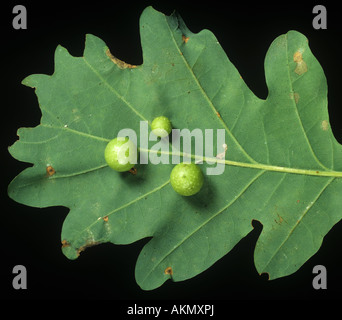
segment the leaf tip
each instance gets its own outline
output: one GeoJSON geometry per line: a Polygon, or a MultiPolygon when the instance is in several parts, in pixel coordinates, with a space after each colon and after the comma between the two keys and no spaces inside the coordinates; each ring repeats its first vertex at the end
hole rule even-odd
{"type": "Polygon", "coordinates": [[[149,14],[157,13],[161,14],[161,12],[157,11],[159,10],[154,9],[152,5],[150,5],[146,7],[143,11],[141,15],[142,16],[146,14],[148,15],[149,14]]]}
{"type": "Polygon", "coordinates": [[[21,81],[21,85],[22,84],[28,87],[35,88],[36,88],[37,84],[34,78],[34,75],[31,75],[26,77],[21,81]]]}
{"type": "Polygon", "coordinates": [[[36,89],[38,86],[40,81],[44,80],[45,77],[45,79],[51,76],[44,74],[32,74],[23,79],[21,83],[22,84],[28,87],[36,89]]]}

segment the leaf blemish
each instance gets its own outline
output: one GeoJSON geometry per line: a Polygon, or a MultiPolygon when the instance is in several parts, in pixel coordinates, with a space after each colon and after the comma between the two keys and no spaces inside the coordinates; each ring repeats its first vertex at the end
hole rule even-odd
{"type": "Polygon", "coordinates": [[[85,251],[88,248],[99,244],[102,243],[98,241],[88,240],[85,244],[77,249],[77,256],[79,256],[81,252],[85,251]]]}
{"type": "Polygon", "coordinates": [[[132,168],[127,172],[129,172],[133,175],[136,175],[137,173],[137,169],[133,167],[134,168],[132,168]]]}
{"type": "Polygon", "coordinates": [[[305,74],[304,73],[308,70],[306,62],[303,59],[302,54],[303,53],[299,50],[294,53],[293,58],[294,62],[297,64],[295,69],[294,72],[299,75],[305,74]]]}
{"type": "Polygon", "coordinates": [[[281,216],[278,214],[277,214],[279,219],[278,222],[280,224],[282,224],[283,221],[285,221],[282,216],[281,216]]]}
{"type": "Polygon", "coordinates": [[[67,240],[63,240],[62,243],[62,248],[69,247],[70,245],[68,241],[67,240]]]}
{"type": "Polygon", "coordinates": [[[56,172],[54,168],[50,165],[46,167],[46,170],[47,174],[49,177],[55,174],[56,172]]]}
{"type": "Polygon", "coordinates": [[[171,267],[167,267],[164,272],[164,274],[172,276],[173,275],[173,271],[171,267]]]}
{"type": "Polygon", "coordinates": [[[117,65],[120,69],[132,68],[136,68],[138,66],[130,64],[129,64],[119,59],[112,55],[109,49],[106,50],[106,55],[110,58],[113,63],[117,65]]]}
{"type": "Polygon", "coordinates": [[[292,93],[290,93],[290,98],[295,101],[296,105],[298,102],[300,97],[298,93],[294,92],[292,93]]]}
{"type": "Polygon", "coordinates": [[[321,124],[321,127],[323,131],[327,131],[329,127],[329,124],[327,120],[323,120],[321,124]]]}
{"type": "Polygon", "coordinates": [[[184,35],[182,35],[182,41],[185,43],[187,43],[189,39],[189,37],[187,37],[184,35]]]}
{"type": "Polygon", "coordinates": [[[228,148],[227,144],[223,144],[222,146],[223,150],[223,152],[216,155],[216,158],[219,159],[224,159],[228,148]]]}
{"type": "Polygon", "coordinates": [[[296,51],[294,54],[293,58],[294,62],[299,63],[303,61],[302,54],[302,52],[300,51],[296,51]]]}

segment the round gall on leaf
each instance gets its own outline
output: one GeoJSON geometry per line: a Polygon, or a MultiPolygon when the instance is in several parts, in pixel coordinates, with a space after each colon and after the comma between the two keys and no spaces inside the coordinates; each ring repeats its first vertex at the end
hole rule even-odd
{"type": "Polygon", "coordinates": [[[162,138],[167,136],[171,133],[172,129],[172,126],[170,121],[167,117],[163,116],[162,116],[155,118],[152,122],[151,127],[152,131],[157,137],[161,137],[162,138]]]}
{"type": "Polygon", "coordinates": [[[137,148],[133,142],[127,138],[116,138],[110,141],[107,145],[104,153],[105,159],[108,165],[113,169],[120,172],[128,171],[134,167],[134,165],[137,161],[137,148]]]}
{"type": "Polygon", "coordinates": [[[195,194],[199,192],[202,186],[203,186],[204,178],[203,174],[200,168],[196,164],[190,163],[180,163],[175,166],[172,171],[170,177],[170,181],[172,186],[175,191],[181,195],[186,196],[190,196],[195,194]]]}

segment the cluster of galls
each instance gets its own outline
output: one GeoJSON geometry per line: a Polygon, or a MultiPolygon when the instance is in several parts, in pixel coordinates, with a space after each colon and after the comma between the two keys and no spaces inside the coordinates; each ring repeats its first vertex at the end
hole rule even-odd
{"type": "MultiPolygon", "coordinates": [[[[181,195],[186,196],[191,196],[199,192],[202,187],[204,180],[203,174],[199,166],[193,163],[180,163],[175,166],[171,172],[170,177],[170,182],[174,190],[181,195]]],[[[112,140],[107,144],[104,155],[107,163],[111,168],[119,172],[123,172],[131,170],[135,165],[128,160],[131,159],[137,159],[137,148],[131,140],[127,137],[123,138],[116,138],[112,140]]],[[[163,116],[153,119],[151,126],[152,132],[157,136],[162,138],[168,136],[172,130],[172,126],[170,120],[163,116]]]]}

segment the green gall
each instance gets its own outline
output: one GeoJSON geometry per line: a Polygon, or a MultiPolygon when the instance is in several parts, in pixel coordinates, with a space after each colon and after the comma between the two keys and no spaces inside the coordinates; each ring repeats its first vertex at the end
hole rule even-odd
{"type": "Polygon", "coordinates": [[[133,168],[135,163],[137,163],[137,148],[133,142],[127,137],[119,137],[110,141],[107,145],[105,149],[104,156],[107,163],[111,168],[117,171],[121,172],[128,171],[133,168]]]}
{"type": "Polygon", "coordinates": [[[181,195],[186,196],[191,196],[199,192],[203,185],[204,177],[202,172],[198,165],[191,163],[180,163],[175,166],[172,171],[170,177],[170,181],[172,186],[175,191],[181,195]]]}
{"type": "Polygon", "coordinates": [[[172,126],[170,121],[167,117],[163,116],[159,116],[161,117],[156,117],[152,122],[151,127],[152,131],[157,137],[161,137],[162,138],[167,136],[171,133],[172,129],[172,126]]]}

